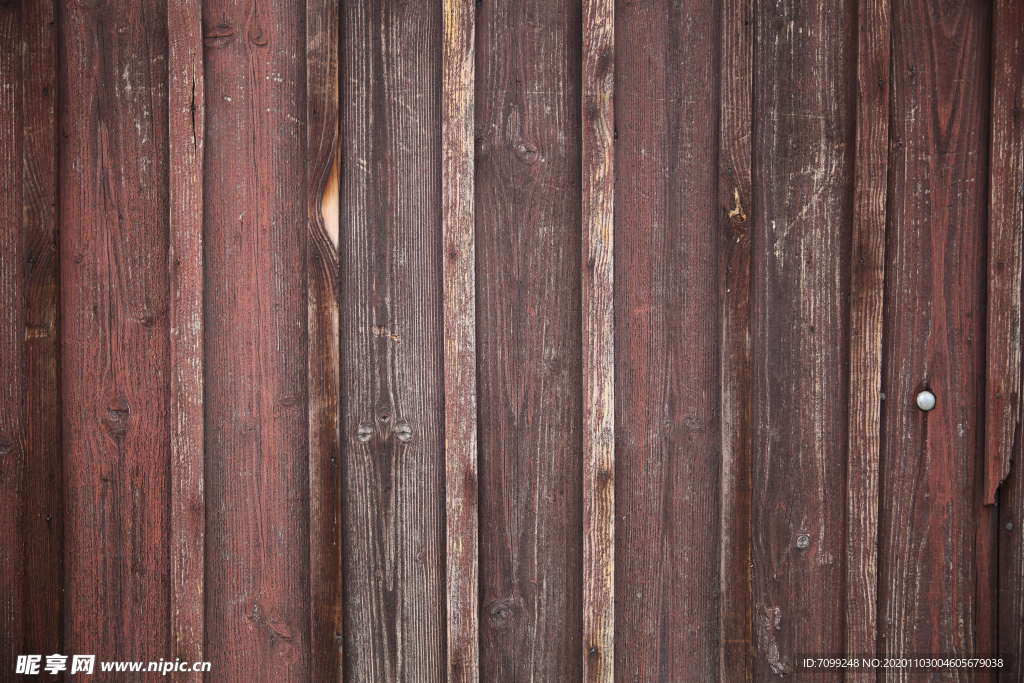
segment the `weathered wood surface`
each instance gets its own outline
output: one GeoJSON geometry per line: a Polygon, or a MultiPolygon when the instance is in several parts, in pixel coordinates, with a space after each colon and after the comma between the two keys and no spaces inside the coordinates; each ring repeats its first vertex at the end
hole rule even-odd
{"type": "Polygon", "coordinates": [[[996,490],[1009,473],[1016,425],[1020,418],[1021,364],[1021,286],[1024,257],[1022,239],[1024,232],[1024,111],[1024,3],[1013,0],[999,0],[994,3],[991,120],[991,148],[989,164],[987,345],[984,504],[993,504],[996,500],[996,490]]]}
{"type": "Polygon", "coordinates": [[[307,681],[310,674],[310,597],[306,255],[307,235],[305,18],[291,5],[254,5],[245,0],[206,0],[203,5],[206,129],[204,172],[206,491],[206,653],[218,681],[307,681]]]}
{"type": "Polygon", "coordinates": [[[442,200],[445,429],[446,517],[446,551],[447,681],[473,683],[480,678],[479,587],[479,542],[477,386],[475,201],[474,196],[475,9],[472,0],[442,0],[443,18],[442,71],[442,200]]]}
{"type": "Polygon", "coordinates": [[[445,678],[444,564],[444,400],[442,336],[440,83],[441,7],[439,0],[345,2],[341,79],[346,93],[342,102],[341,263],[341,322],[343,459],[345,679],[353,681],[437,681],[445,678]]]}
{"type": "MultiPolygon", "coordinates": [[[[859,5],[857,36],[857,122],[850,294],[849,445],[847,459],[847,516],[845,652],[854,657],[874,657],[877,653],[878,524],[880,471],[882,340],[887,192],[888,188],[891,0],[870,0],[859,5]]],[[[855,668],[847,671],[847,680],[864,682],[875,681],[876,671],[855,668]]]]}
{"type": "Polygon", "coordinates": [[[719,238],[717,95],[720,76],[714,42],[706,38],[721,31],[721,9],[711,2],[619,3],[617,7],[616,110],[616,284],[615,288],[617,440],[616,467],[616,673],[620,680],[714,680],[719,666],[719,634],[708,626],[719,621],[719,475],[720,471],[718,250],[719,238]]]}
{"type": "Polygon", "coordinates": [[[339,12],[337,0],[306,0],[307,97],[307,161],[306,166],[308,235],[306,263],[307,267],[309,352],[308,359],[310,538],[311,680],[326,682],[342,680],[343,627],[341,455],[340,412],[339,243],[340,150],[339,145],[339,12]]]}
{"type": "MultiPolygon", "coordinates": [[[[940,5],[922,0],[895,0],[892,4],[892,124],[890,154],[889,218],[885,270],[885,315],[882,495],[879,537],[879,656],[916,653],[992,653],[994,513],[982,507],[983,389],[986,173],[990,61],[980,56],[989,54],[990,8],[987,4],[940,5]],[[937,395],[936,409],[926,413],[916,406],[915,396],[925,388],[937,395]]],[[[884,680],[916,680],[915,674],[890,671],[884,680]]],[[[943,680],[975,680],[964,674],[943,680]]]]}
{"type": "Polygon", "coordinates": [[[201,7],[199,0],[167,0],[168,51],[168,102],[170,311],[171,504],[170,533],[171,574],[171,632],[170,657],[193,662],[204,661],[205,553],[205,499],[203,308],[203,154],[205,142],[205,101],[201,7]]]}
{"type": "Polygon", "coordinates": [[[750,426],[750,292],[753,209],[751,183],[752,80],[754,48],[754,0],[725,0],[721,3],[719,99],[718,236],[720,323],[719,349],[721,442],[720,499],[720,536],[718,650],[718,680],[727,683],[749,681],[752,674],[752,622],[750,602],[750,501],[751,479],[750,426]]]}
{"type": "Polygon", "coordinates": [[[615,444],[613,260],[614,190],[614,0],[585,0],[583,5],[582,124],[582,272],[583,491],[583,611],[582,656],[584,681],[607,683],[614,681],[614,612],[615,444]]]}
{"type": "Polygon", "coordinates": [[[64,547],[65,651],[95,654],[98,659],[155,660],[168,656],[170,633],[170,424],[168,126],[167,95],[167,6],[165,2],[138,3],[120,0],[107,3],[61,3],[60,27],[60,136],[59,207],[61,266],[61,400],[63,428],[65,543],[64,547]]]}
{"type": "MultiPolygon", "coordinates": [[[[757,2],[757,44],[754,80],[754,257],[757,261],[752,282],[752,551],[753,576],[751,600],[756,651],[754,679],[762,682],[793,670],[796,653],[830,653],[843,651],[846,530],[845,495],[848,400],[847,367],[850,230],[853,179],[856,3],[757,2]]],[[[823,673],[817,680],[841,680],[841,671],[823,673]]]]}
{"type": "Polygon", "coordinates": [[[553,4],[542,0],[519,0],[507,3],[484,2],[477,10],[476,142],[477,322],[479,365],[481,679],[509,681],[581,679],[583,506],[582,502],[583,440],[581,330],[581,107],[580,83],[582,3],[553,4]]]}

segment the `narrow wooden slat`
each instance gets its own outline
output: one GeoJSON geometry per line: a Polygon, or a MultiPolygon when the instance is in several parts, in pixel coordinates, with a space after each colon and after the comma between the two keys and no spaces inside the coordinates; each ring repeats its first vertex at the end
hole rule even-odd
{"type": "Polygon", "coordinates": [[[441,184],[441,0],[365,0],[344,3],[341,77],[346,92],[342,107],[343,147],[341,197],[341,333],[344,516],[345,678],[356,681],[441,681],[444,677],[444,469],[441,184]]]}
{"type": "Polygon", "coordinates": [[[442,170],[445,439],[447,538],[447,680],[451,683],[476,683],[480,677],[478,578],[477,392],[474,168],[475,9],[473,0],[443,0],[442,125],[442,170]]]}
{"type": "Polygon", "coordinates": [[[719,680],[725,683],[749,681],[752,673],[752,644],[750,598],[750,498],[751,469],[750,434],[750,293],[752,229],[751,158],[753,45],[754,41],[753,0],[723,0],[721,8],[719,142],[719,295],[721,303],[720,361],[721,385],[721,475],[720,526],[719,680]]]}
{"type": "MultiPolygon", "coordinates": [[[[856,2],[829,3],[758,1],[755,9],[757,44],[754,80],[754,275],[752,279],[752,551],[752,617],[757,647],[753,680],[768,681],[793,670],[798,653],[841,653],[844,646],[846,519],[845,481],[849,390],[845,368],[848,358],[849,261],[855,122],[856,2]]],[[[815,680],[842,680],[842,670],[820,674],[815,680]]]]}
{"type": "MultiPolygon", "coordinates": [[[[941,5],[926,0],[892,1],[892,75],[888,228],[886,241],[882,432],[882,491],[879,532],[878,644],[880,657],[917,653],[956,655],[991,654],[994,647],[994,510],[981,506],[984,436],[982,411],[983,388],[987,157],[988,149],[990,4],[941,5]],[[928,413],[917,408],[916,395],[926,388],[937,396],[936,407],[928,413]]],[[[919,680],[920,674],[889,671],[886,681],[919,680]]]]}
{"type": "Polygon", "coordinates": [[[203,0],[205,108],[204,189],[206,484],[206,653],[218,682],[304,681],[310,678],[309,467],[306,264],[307,227],[305,14],[290,3],[256,4],[248,0],[203,0]]]}
{"type": "Polygon", "coordinates": [[[61,402],[63,413],[66,635],[64,652],[96,654],[98,660],[114,659],[152,661],[167,657],[170,638],[170,512],[171,508],[169,267],[167,3],[118,0],[104,3],[62,3],[59,19],[61,130],[59,201],[61,233],[61,402]]]}
{"type": "Polygon", "coordinates": [[[989,177],[989,198],[987,351],[984,504],[995,504],[997,488],[1009,473],[1015,428],[1020,418],[1021,344],[1021,293],[1024,221],[1024,116],[1020,115],[1024,107],[1024,3],[1019,0],[999,0],[994,4],[991,142],[989,177]]]}
{"type": "Polygon", "coordinates": [[[201,14],[200,0],[167,0],[168,73],[170,241],[171,485],[171,657],[191,662],[204,661],[205,495],[203,381],[203,164],[205,108],[201,14]]]}
{"type": "Polygon", "coordinates": [[[613,265],[614,193],[614,0],[584,0],[583,18],[582,161],[582,246],[583,444],[584,451],[583,488],[583,655],[584,681],[607,683],[614,681],[614,453],[615,443],[613,265]]]}
{"type": "MultiPolygon", "coordinates": [[[[998,553],[998,593],[997,626],[998,640],[996,652],[1010,657],[1010,665],[1001,671],[997,679],[1001,683],[1016,683],[1021,680],[1024,673],[1024,583],[1024,478],[1021,466],[1021,426],[1018,422],[1013,459],[1015,464],[999,492],[998,553]]],[[[998,3],[995,11],[1000,12],[998,3]]]]}
{"type": "Polygon", "coordinates": [[[509,2],[484,2],[478,10],[477,35],[475,216],[477,239],[480,520],[481,680],[522,681],[577,681],[584,675],[581,649],[583,581],[583,435],[581,328],[581,114],[582,1],[513,0],[509,2]]]}
{"type": "MultiPolygon", "coordinates": [[[[886,216],[886,203],[888,184],[890,29],[891,6],[889,0],[865,0],[858,8],[857,119],[851,274],[849,442],[847,468],[846,654],[853,658],[876,656],[877,585],[882,343],[886,216]]],[[[847,671],[847,680],[874,681],[877,672],[854,666],[847,671]]]]}
{"type": "Polygon", "coordinates": [[[341,479],[339,305],[338,299],[340,154],[338,149],[339,103],[339,13],[337,0],[306,0],[307,124],[308,309],[309,363],[308,367],[311,612],[311,681],[341,681],[343,646],[342,578],[342,522],[341,479]]]}

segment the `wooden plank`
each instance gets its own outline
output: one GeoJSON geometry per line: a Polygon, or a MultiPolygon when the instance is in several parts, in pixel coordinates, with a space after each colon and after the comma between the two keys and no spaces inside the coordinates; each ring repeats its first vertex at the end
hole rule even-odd
{"type": "Polygon", "coordinates": [[[584,458],[583,479],[583,634],[582,638],[584,681],[610,683],[614,680],[614,531],[615,524],[614,487],[615,410],[614,387],[613,235],[614,225],[614,0],[585,0],[583,10],[582,163],[582,249],[583,447],[584,458]]]}
{"type": "Polygon", "coordinates": [[[59,25],[61,128],[59,217],[61,228],[61,377],[64,443],[66,652],[95,654],[98,659],[154,661],[167,656],[170,637],[170,436],[169,267],[167,8],[166,2],[139,3],[118,0],[106,3],[61,3],[59,25]]]}
{"type": "Polygon", "coordinates": [[[583,479],[581,316],[581,166],[581,1],[552,4],[543,0],[519,0],[505,3],[485,2],[477,9],[476,153],[477,311],[479,354],[480,525],[481,679],[510,681],[582,679],[583,479]]]}
{"type": "Polygon", "coordinates": [[[722,436],[719,415],[719,222],[717,125],[719,80],[716,40],[707,39],[721,30],[721,6],[711,2],[619,3],[616,8],[616,275],[616,616],[616,676],[621,680],[712,680],[718,678],[719,648],[719,612],[719,503],[722,436]]]}
{"type": "Polygon", "coordinates": [[[0,301],[4,315],[0,315],[0,367],[4,368],[3,380],[0,384],[0,530],[0,614],[0,665],[9,676],[19,655],[26,654],[25,614],[28,585],[24,554],[25,546],[25,477],[27,438],[23,402],[25,386],[24,372],[26,327],[24,318],[25,242],[23,177],[22,62],[22,17],[19,5],[0,5],[0,222],[4,227],[0,232],[0,301]]]}
{"type": "Polygon", "coordinates": [[[309,355],[308,361],[311,613],[311,681],[340,681],[342,676],[343,631],[341,555],[342,529],[340,403],[340,354],[338,286],[339,262],[339,187],[340,181],[339,126],[339,17],[337,0],[309,0],[306,5],[307,99],[307,122],[308,312],[309,355]]]}
{"type": "MultiPolygon", "coordinates": [[[[983,398],[985,227],[990,11],[987,4],[940,5],[922,0],[898,0],[892,3],[892,122],[890,156],[889,221],[886,250],[885,353],[883,364],[882,473],[883,491],[879,537],[879,656],[920,653],[969,655],[992,653],[992,553],[996,519],[981,506],[983,463],[977,450],[984,447],[981,402],[983,398]],[[926,413],[916,406],[916,395],[925,388],[937,395],[936,409],[926,413]]],[[[911,672],[889,672],[885,680],[916,680],[911,672]]]]}
{"type": "Polygon", "coordinates": [[[447,680],[451,683],[474,683],[480,679],[480,644],[478,590],[478,522],[476,292],[475,204],[474,199],[475,8],[472,0],[443,0],[442,99],[442,184],[445,427],[447,590],[447,680]]]}
{"type": "Polygon", "coordinates": [[[171,657],[193,662],[204,661],[205,503],[203,344],[203,157],[205,138],[205,105],[201,8],[199,0],[167,0],[168,49],[168,127],[170,226],[170,284],[171,534],[171,657]]]}
{"type": "MultiPolygon", "coordinates": [[[[1021,680],[1024,672],[1024,599],[1024,516],[1024,477],[1020,466],[1021,450],[1021,426],[1018,422],[1013,458],[1018,465],[1012,468],[999,493],[998,552],[998,620],[997,625],[998,639],[996,652],[1009,657],[1009,665],[999,673],[997,680],[1003,683],[1015,683],[1021,680]]],[[[1001,12],[998,3],[995,12],[1001,12]]]]}
{"type": "Polygon", "coordinates": [[[206,654],[219,681],[309,680],[310,672],[309,496],[307,386],[306,213],[306,91],[305,16],[290,5],[257,5],[247,0],[207,0],[203,2],[206,138],[204,166],[206,425],[206,490],[213,494],[206,507],[206,654]]]}
{"type": "MultiPolygon", "coordinates": [[[[840,653],[843,649],[846,532],[845,463],[849,393],[845,368],[848,358],[849,254],[853,179],[856,3],[764,2],[756,4],[758,50],[754,78],[754,233],[755,272],[752,284],[752,488],[752,611],[757,648],[753,680],[762,681],[793,670],[797,653],[840,653]]],[[[821,674],[820,680],[841,680],[842,671],[821,674]]]]}
{"type": "MultiPolygon", "coordinates": [[[[888,182],[891,0],[868,0],[859,5],[858,17],[857,90],[857,119],[851,274],[849,425],[849,448],[847,458],[846,636],[844,652],[850,657],[875,657],[877,653],[877,627],[878,537],[882,347],[886,216],[888,182]]],[[[847,681],[874,682],[877,672],[861,667],[847,669],[847,681]]]]}
{"type": "Polygon", "coordinates": [[[719,680],[726,683],[751,680],[752,671],[752,643],[750,595],[750,489],[751,483],[750,422],[750,293],[752,232],[751,157],[753,45],[754,41],[753,0],[724,0],[721,5],[719,143],[719,298],[721,302],[720,327],[721,419],[720,530],[719,609],[719,680]]]}
{"type": "Polygon", "coordinates": [[[441,178],[441,0],[367,0],[344,3],[341,79],[346,92],[342,106],[341,263],[342,424],[345,434],[342,477],[344,489],[345,677],[354,681],[439,681],[445,677],[444,482],[444,381],[443,376],[441,178]]]}
{"type": "Polygon", "coordinates": [[[991,142],[991,159],[989,171],[988,304],[987,329],[986,426],[984,504],[995,504],[997,488],[1009,473],[1015,428],[1020,418],[1021,338],[1021,284],[1024,261],[1022,239],[1024,227],[1024,124],[1020,113],[1024,105],[1024,2],[1017,0],[1000,0],[994,4],[991,142]]]}

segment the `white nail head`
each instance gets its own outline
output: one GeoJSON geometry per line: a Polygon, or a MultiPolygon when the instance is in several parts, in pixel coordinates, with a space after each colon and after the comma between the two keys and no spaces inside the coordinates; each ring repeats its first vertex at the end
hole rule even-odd
{"type": "Polygon", "coordinates": [[[930,411],[936,406],[936,396],[931,392],[926,390],[919,393],[916,399],[917,406],[923,411],[930,411]]]}

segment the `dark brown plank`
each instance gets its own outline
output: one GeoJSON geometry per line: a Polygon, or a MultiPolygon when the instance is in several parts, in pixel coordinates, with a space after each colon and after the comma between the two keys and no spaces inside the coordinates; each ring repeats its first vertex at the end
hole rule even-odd
{"type": "Polygon", "coordinates": [[[718,168],[719,140],[716,121],[719,71],[714,39],[721,26],[721,7],[709,2],[665,2],[636,4],[621,2],[616,7],[616,255],[616,560],[616,674],[619,680],[712,680],[718,678],[719,636],[714,626],[719,622],[719,487],[721,440],[719,413],[718,168]]]}
{"type": "Polygon", "coordinates": [[[719,137],[719,232],[720,364],[721,438],[719,614],[719,681],[726,683],[749,681],[752,673],[752,643],[750,601],[750,496],[751,468],[750,437],[750,292],[752,231],[751,158],[753,45],[754,41],[753,0],[724,0],[721,5],[719,137]]]}
{"type": "Polygon", "coordinates": [[[3,369],[3,378],[0,382],[0,532],[0,665],[8,676],[12,675],[18,655],[27,654],[25,626],[27,581],[25,561],[25,477],[27,438],[23,405],[25,378],[24,374],[26,323],[24,318],[25,242],[23,176],[22,64],[21,59],[22,19],[20,5],[0,5],[0,222],[4,227],[0,232],[0,304],[0,365],[3,369]]]}
{"type": "MultiPolygon", "coordinates": [[[[978,450],[983,447],[983,391],[986,170],[987,155],[990,9],[985,3],[937,4],[921,0],[897,0],[892,3],[892,123],[890,153],[889,221],[886,249],[885,342],[882,391],[886,394],[882,415],[882,501],[879,536],[879,656],[916,653],[967,654],[992,652],[994,513],[981,505],[983,463],[978,450]],[[938,397],[935,409],[927,413],[916,407],[916,395],[926,388],[938,397]]],[[[911,673],[890,672],[884,680],[916,680],[911,673]]],[[[964,675],[954,680],[987,680],[964,675]]]]}
{"type": "Polygon", "coordinates": [[[306,212],[306,93],[305,16],[292,5],[256,4],[246,0],[208,0],[203,2],[206,138],[204,166],[206,425],[206,653],[218,681],[307,681],[310,675],[309,498],[307,387],[306,212]]]}
{"type": "MultiPolygon", "coordinates": [[[[890,33],[891,0],[867,0],[859,5],[857,37],[857,121],[851,269],[849,443],[847,466],[847,517],[845,654],[853,658],[877,656],[877,592],[881,390],[886,211],[888,182],[890,33]]],[[[850,667],[846,679],[866,683],[875,680],[876,671],[861,667],[850,667]]]]}
{"type": "Polygon", "coordinates": [[[345,678],[352,681],[440,681],[445,675],[444,486],[444,412],[441,244],[441,7],[440,0],[367,0],[345,3],[343,10],[342,102],[341,263],[341,325],[344,518],[345,678]]]}
{"type": "Polygon", "coordinates": [[[614,194],[614,0],[585,0],[583,10],[582,162],[582,246],[583,450],[583,546],[583,680],[610,683],[614,680],[614,530],[615,526],[614,473],[615,441],[613,267],[614,194]]]}
{"type": "Polygon", "coordinates": [[[1020,418],[1021,338],[1021,284],[1024,261],[1022,238],[1024,231],[1024,199],[1020,190],[1024,182],[1024,3],[1018,0],[1000,0],[994,4],[991,136],[991,152],[989,173],[987,362],[986,390],[985,505],[996,501],[996,490],[1009,473],[1015,428],[1020,418]]]}
{"type": "Polygon", "coordinates": [[[338,153],[339,67],[339,17],[337,0],[308,0],[306,7],[307,93],[307,121],[308,313],[309,353],[308,357],[311,614],[311,681],[341,681],[343,644],[341,553],[342,548],[341,451],[339,415],[340,368],[338,286],[339,252],[339,201],[340,157],[338,153]]]}
{"type": "MultiPolygon", "coordinates": [[[[757,650],[753,678],[759,682],[793,670],[796,653],[840,653],[844,646],[846,519],[845,493],[848,404],[847,378],[849,262],[854,146],[855,39],[856,3],[758,2],[754,88],[754,272],[752,290],[752,611],[757,650]]],[[[841,680],[842,672],[823,674],[818,680],[841,680]]]]}
{"type": "Polygon", "coordinates": [[[447,594],[447,680],[452,683],[478,681],[480,670],[478,520],[477,416],[476,361],[476,251],[475,247],[474,154],[475,10],[473,0],[443,0],[442,95],[442,176],[445,425],[447,594]]]}
{"type": "Polygon", "coordinates": [[[167,53],[167,4],[120,1],[60,3],[60,52],[61,149],[60,162],[61,288],[61,373],[64,445],[66,652],[96,654],[98,659],[159,660],[170,652],[170,450],[169,249],[167,53]]]}
{"type": "Polygon", "coordinates": [[[581,680],[582,579],[583,573],[581,291],[581,238],[580,83],[582,7],[580,2],[552,3],[541,0],[483,3],[477,10],[476,144],[477,330],[479,360],[481,680],[581,680]]]}
{"type": "Polygon", "coordinates": [[[194,663],[204,660],[205,504],[203,345],[203,165],[205,137],[205,103],[201,9],[199,0],[167,0],[168,49],[168,125],[170,228],[171,498],[171,657],[194,663]]]}

